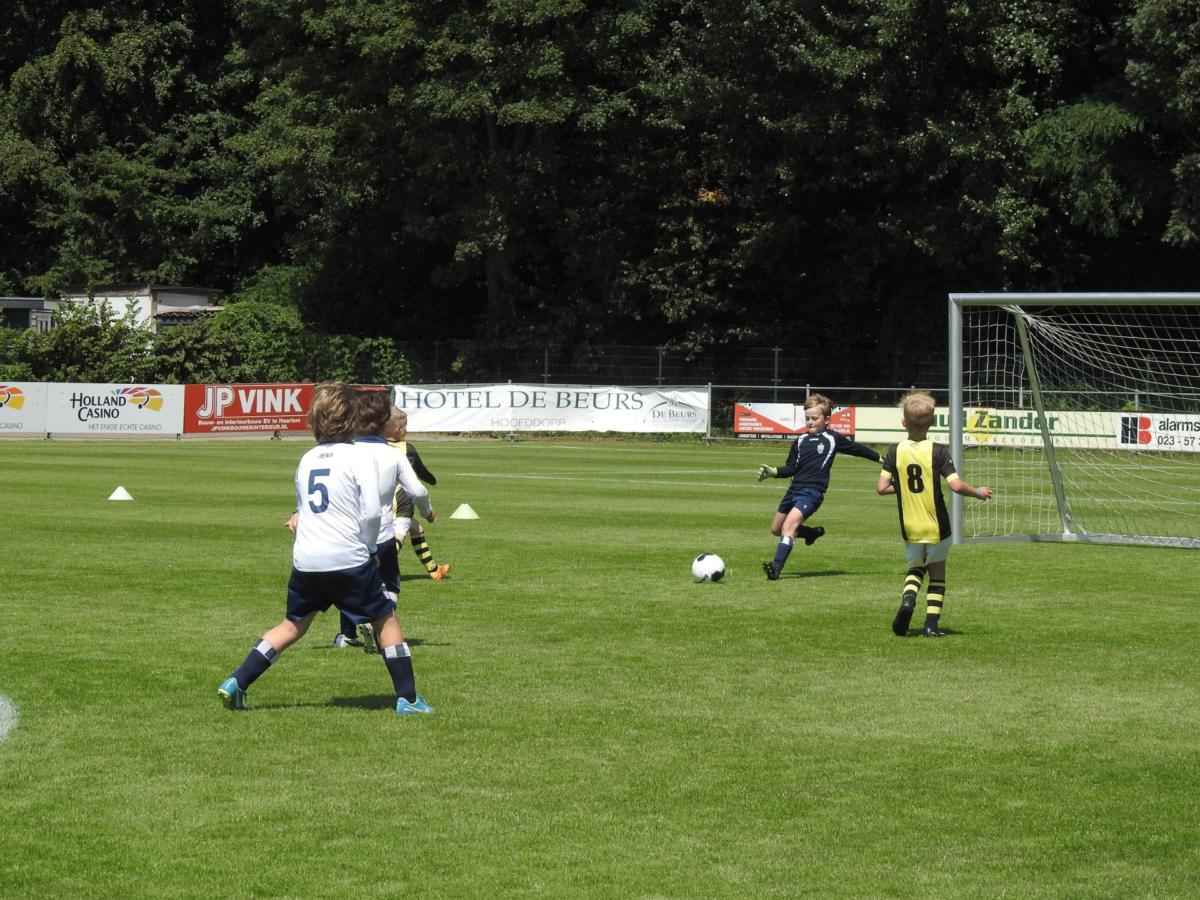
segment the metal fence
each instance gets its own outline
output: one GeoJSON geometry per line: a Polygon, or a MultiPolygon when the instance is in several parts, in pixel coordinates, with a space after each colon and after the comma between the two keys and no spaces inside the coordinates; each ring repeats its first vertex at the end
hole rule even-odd
{"type": "Polygon", "coordinates": [[[397,347],[413,365],[413,384],[511,381],[515,383],[647,385],[695,385],[714,384],[751,387],[759,392],[757,399],[780,399],[774,394],[763,397],[762,390],[774,392],[805,385],[845,389],[864,384],[911,386],[917,385],[943,390],[948,381],[948,365],[946,352],[913,356],[897,353],[868,353],[816,346],[811,348],[760,347],[717,349],[699,356],[663,347],[620,345],[545,346],[516,348],[475,341],[418,343],[402,341],[397,347]]]}

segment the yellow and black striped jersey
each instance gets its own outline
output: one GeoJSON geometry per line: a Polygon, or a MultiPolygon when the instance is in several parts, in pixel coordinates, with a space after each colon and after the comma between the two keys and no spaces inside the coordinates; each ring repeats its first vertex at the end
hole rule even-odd
{"type": "Polygon", "coordinates": [[[889,475],[896,490],[902,536],[908,543],[937,543],[951,536],[951,528],[948,511],[941,490],[940,479],[958,478],[947,446],[926,439],[921,441],[905,440],[889,448],[884,460],[884,471],[889,475]]]}

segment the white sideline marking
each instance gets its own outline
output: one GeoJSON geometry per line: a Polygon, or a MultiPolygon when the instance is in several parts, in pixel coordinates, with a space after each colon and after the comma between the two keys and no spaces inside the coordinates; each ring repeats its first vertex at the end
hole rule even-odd
{"type": "Polygon", "coordinates": [[[12,730],[16,727],[19,717],[16,708],[4,697],[0,695],[0,741],[3,741],[12,730]]]}

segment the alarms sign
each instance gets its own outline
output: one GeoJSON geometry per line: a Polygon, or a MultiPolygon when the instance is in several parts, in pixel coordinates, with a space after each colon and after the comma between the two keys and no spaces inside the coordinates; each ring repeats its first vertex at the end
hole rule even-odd
{"type": "Polygon", "coordinates": [[[311,403],[314,384],[243,384],[187,385],[185,389],[185,433],[217,433],[295,431],[308,430],[307,416],[311,403]]]}

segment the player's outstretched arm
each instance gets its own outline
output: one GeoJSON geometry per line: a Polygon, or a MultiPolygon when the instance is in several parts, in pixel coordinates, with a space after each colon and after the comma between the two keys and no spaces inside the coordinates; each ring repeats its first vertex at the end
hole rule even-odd
{"type": "Polygon", "coordinates": [[[767,478],[772,478],[776,477],[778,473],[778,469],[764,464],[758,467],[757,479],[761,482],[767,478]]]}
{"type": "Polygon", "coordinates": [[[959,478],[947,480],[947,483],[951,490],[963,496],[970,496],[980,500],[985,501],[991,497],[993,492],[989,487],[983,486],[976,488],[959,478]]]}

